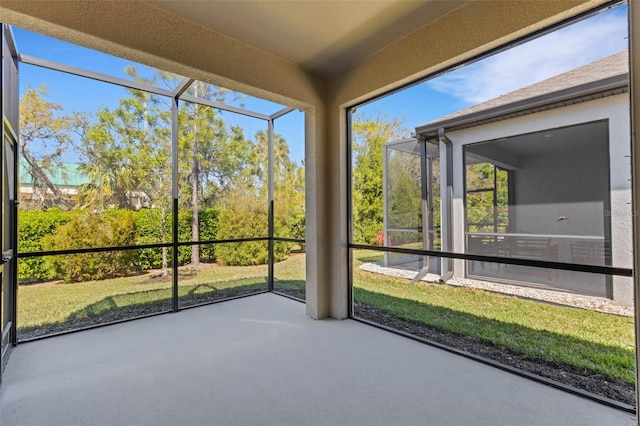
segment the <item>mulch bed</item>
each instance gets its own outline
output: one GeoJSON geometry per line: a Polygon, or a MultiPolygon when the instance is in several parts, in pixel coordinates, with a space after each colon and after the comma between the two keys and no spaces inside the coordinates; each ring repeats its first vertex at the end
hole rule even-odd
{"type": "Polygon", "coordinates": [[[304,301],[306,296],[306,292],[305,289],[291,288],[280,287],[276,285],[274,289],[276,291],[293,297],[304,301]]]}
{"type": "Polygon", "coordinates": [[[69,331],[81,329],[100,325],[113,322],[123,321],[138,317],[164,312],[169,312],[172,306],[168,303],[162,304],[146,306],[138,306],[126,307],[104,313],[104,314],[70,320],[62,323],[18,330],[18,341],[23,341],[69,331]]]}
{"type": "Polygon", "coordinates": [[[392,316],[384,310],[373,306],[354,302],[354,315],[359,318],[402,331],[454,349],[479,356],[540,376],[631,406],[635,408],[635,388],[632,384],[608,378],[603,375],[575,368],[571,366],[554,364],[538,359],[532,359],[518,352],[504,348],[499,347],[471,336],[465,336],[445,331],[414,321],[400,319],[392,316]]]}

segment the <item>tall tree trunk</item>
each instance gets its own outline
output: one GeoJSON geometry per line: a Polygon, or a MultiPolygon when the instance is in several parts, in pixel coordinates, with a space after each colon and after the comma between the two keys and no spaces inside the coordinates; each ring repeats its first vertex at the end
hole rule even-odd
{"type": "MultiPolygon", "coordinates": [[[[192,241],[199,241],[199,220],[198,215],[199,193],[199,181],[200,177],[199,168],[199,161],[194,157],[193,181],[192,192],[192,241]]],[[[194,244],[191,248],[191,265],[199,265],[199,245],[194,244]]]]}
{"type": "MultiPolygon", "coordinates": [[[[198,147],[199,138],[198,133],[199,107],[196,103],[194,106],[194,134],[193,149],[192,153],[193,157],[192,180],[192,197],[191,201],[192,207],[192,241],[199,241],[199,220],[198,216],[199,200],[200,168],[198,153],[199,145],[198,147]]],[[[191,264],[195,266],[199,264],[199,245],[192,245],[191,250],[191,264]]],[[[197,82],[194,88],[196,98],[198,95],[197,82]]]]}
{"type": "Polygon", "coordinates": [[[73,208],[73,203],[70,201],[65,199],[62,193],[47,175],[45,171],[41,168],[36,159],[32,156],[28,150],[24,149],[24,144],[22,144],[22,155],[26,162],[27,162],[34,181],[34,198],[36,195],[39,187],[45,189],[39,207],[44,207],[50,205],[61,205],[68,209],[73,208]],[[49,189],[53,195],[53,200],[51,201],[47,199],[46,193],[46,189],[49,189]]]}
{"type": "MultiPolygon", "coordinates": [[[[163,206],[161,210],[161,224],[162,222],[161,231],[161,237],[162,235],[161,241],[163,244],[166,240],[166,229],[167,225],[166,220],[166,207],[163,206]]],[[[168,266],[167,247],[162,247],[162,276],[164,277],[168,275],[168,266]]]]}

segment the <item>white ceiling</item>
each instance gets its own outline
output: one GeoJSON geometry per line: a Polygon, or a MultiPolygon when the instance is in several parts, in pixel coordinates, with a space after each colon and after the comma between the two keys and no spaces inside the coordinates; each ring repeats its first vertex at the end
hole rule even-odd
{"type": "Polygon", "coordinates": [[[465,3],[467,0],[314,0],[281,1],[267,0],[205,1],[183,0],[145,0],[150,4],[190,21],[297,64],[310,72],[326,75],[332,75],[344,70],[377,51],[465,3]]]}

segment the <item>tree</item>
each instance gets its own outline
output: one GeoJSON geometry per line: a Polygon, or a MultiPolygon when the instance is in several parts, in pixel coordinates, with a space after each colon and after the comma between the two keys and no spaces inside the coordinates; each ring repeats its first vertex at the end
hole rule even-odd
{"type": "Polygon", "coordinates": [[[357,115],[353,123],[353,230],[353,238],[355,243],[368,244],[374,244],[378,234],[383,229],[383,145],[389,142],[407,137],[408,131],[402,127],[403,120],[395,117],[389,118],[383,115],[379,115],[373,118],[357,115]]]}
{"type": "MultiPolygon", "coordinates": [[[[223,239],[238,238],[263,237],[269,235],[267,195],[268,191],[269,143],[267,131],[258,131],[249,143],[248,151],[251,155],[241,173],[234,179],[232,189],[224,193],[220,205],[218,229],[218,238],[223,239]]],[[[289,158],[289,148],[285,139],[280,135],[275,134],[273,139],[274,151],[273,171],[275,206],[274,232],[276,236],[304,237],[304,170],[289,158]]],[[[238,265],[261,264],[267,262],[269,256],[267,246],[264,242],[228,243],[216,249],[216,257],[223,264],[238,265]]],[[[289,244],[278,241],[274,247],[274,259],[277,261],[290,251],[289,244]]]]}
{"type": "Polygon", "coordinates": [[[466,165],[466,210],[468,231],[479,232],[505,232],[509,224],[508,206],[509,202],[508,181],[508,172],[491,163],[485,162],[466,165]]]}
{"type": "Polygon", "coordinates": [[[422,223],[421,205],[422,199],[422,188],[421,163],[419,155],[410,154],[395,151],[387,159],[387,202],[388,226],[392,228],[422,228],[422,223]]]}
{"type": "Polygon", "coordinates": [[[293,161],[289,160],[285,162],[280,175],[276,174],[275,189],[275,201],[274,214],[275,228],[276,235],[301,239],[305,239],[305,173],[303,164],[299,165],[293,161]]]}
{"type": "MultiPolygon", "coordinates": [[[[199,225],[198,210],[203,207],[200,202],[206,192],[210,203],[215,204],[224,192],[228,190],[235,177],[238,177],[251,154],[248,143],[239,127],[233,127],[230,132],[214,108],[196,103],[182,102],[179,114],[180,131],[179,140],[179,155],[180,159],[179,174],[181,181],[187,180],[188,184],[181,187],[190,189],[190,193],[182,199],[189,199],[188,205],[192,212],[192,240],[199,241],[199,225]]],[[[225,102],[228,95],[237,96],[231,92],[203,82],[194,82],[189,90],[190,94],[210,101],[225,102]]],[[[191,265],[199,264],[200,251],[198,245],[192,245],[191,265]]]]}
{"type": "Polygon", "coordinates": [[[170,127],[165,113],[157,106],[150,106],[147,102],[143,102],[149,95],[143,92],[133,91],[132,96],[119,101],[119,105],[114,110],[104,107],[97,114],[97,120],[88,130],[79,150],[83,163],[80,169],[90,178],[91,182],[82,186],[79,193],[80,207],[103,211],[106,207],[135,209],[154,201],[164,192],[170,192],[170,178],[167,191],[166,177],[170,169],[170,127]]]}
{"type": "MultiPolygon", "coordinates": [[[[304,238],[304,217],[305,213],[304,198],[304,168],[290,159],[290,151],[286,140],[280,134],[274,134],[273,141],[273,162],[274,196],[275,200],[274,204],[275,228],[276,235],[304,238]]],[[[259,177],[261,182],[267,183],[268,163],[268,135],[266,131],[260,131],[255,134],[255,151],[258,157],[254,166],[256,170],[255,174],[259,177]]]]}
{"type": "MultiPolygon", "coordinates": [[[[81,207],[99,210],[112,207],[134,209],[144,206],[152,206],[162,209],[162,228],[169,230],[168,217],[172,181],[171,176],[171,114],[168,99],[142,91],[129,89],[129,97],[120,100],[116,108],[104,108],[99,111],[95,123],[87,128],[79,150],[83,160],[82,170],[92,181],[81,188],[80,195],[81,207]]],[[[200,237],[198,211],[206,206],[202,201],[214,206],[235,184],[253,153],[240,128],[229,128],[214,108],[193,102],[181,102],[179,112],[178,157],[179,200],[181,206],[191,208],[191,239],[198,241],[200,237]]],[[[232,92],[196,81],[188,91],[195,97],[223,103],[232,92]]],[[[134,66],[125,70],[133,80],[147,84],[155,84],[160,80],[169,87],[176,85],[178,77],[168,73],[159,72],[151,78],[141,77],[134,66]]],[[[199,246],[193,245],[191,263],[199,264],[199,246]]]]}
{"type": "MultiPolygon", "coordinates": [[[[276,215],[276,226],[280,225],[281,230],[287,227],[292,227],[293,223],[300,220],[300,215],[304,216],[304,171],[303,167],[290,159],[290,151],[286,140],[280,134],[274,134],[273,141],[273,174],[276,215]]],[[[253,193],[258,197],[266,200],[268,189],[268,153],[269,149],[268,142],[268,135],[266,131],[258,131],[254,136],[252,152],[256,153],[251,161],[251,166],[245,170],[252,177],[247,177],[252,183],[253,193]]]]}
{"type": "MultiPolygon", "coordinates": [[[[85,159],[82,170],[92,178],[92,182],[82,188],[80,195],[84,207],[90,206],[95,209],[103,209],[108,206],[122,208],[138,208],[142,205],[168,205],[171,189],[171,114],[163,97],[135,89],[128,89],[130,96],[119,100],[118,105],[115,109],[103,108],[98,112],[96,123],[87,131],[80,151],[85,159]]],[[[156,82],[158,75],[148,78],[139,76],[135,67],[125,67],[125,72],[135,81],[151,85],[156,82]]]]}
{"type": "MultiPolygon", "coordinates": [[[[129,90],[129,97],[120,100],[116,108],[103,108],[97,113],[95,122],[86,128],[79,151],[83,160],[82,170],[92,181],[81,188],[79,206],[99,211],[109,208],[135,209],[145,205],[162,209],[162,229],[170,229],[166,220],[170,205],[171,171],[171,116],[169,108],[162,106],[167,100],[162,97],[136,90],[129,90]]],[[[182,101],[179,108],[178,169],[179,205],[191,210],[191,240],[200,240],[199,211],[204,208],[225,205],[243,208],[249,205],[248,200],[266,196],[267,153],[268,149],[266,132],[257,132],[254,141],[246,139],[240,127],[229,127],[222,119],[221,113],[214,108],[194,102],[182,101]]],[[[294,218],[303,224],[304,211],[302,198],[304,177],[297,165],[289,159],[289,150],[285,140],[279,134],[275,139],[275,177],[277,190],[286,194],[281,197],[288,209],[297,202],[294,218]]],[[[225,102],[230,92],[205,83],[194,82],[188,93],[196,97],[217,102],[225,102]]],[[[160,72],[149,80],[139,76],[135,68],[127,68],[127,72],[134,80],[153,85],[160,79],[169,86],[174,85],[176,76],[160,72]]],[[[193,245],[191,251],[191,265],[198,265],[200,256],[199,245],[193,245]]],[[[166,270],[165,255],[163,250],[163,264],[166,270]]]]}
{"type": "MultiPolygon", "coordinates": [[[[165,242],[171,228],[169,213],[171,209],[171,113],[164,105],[163,98],[143,91],[128,89],[130,96],[119,101],[115,109],[103,108],[97,113],[97,120],[86,132],[79,149],[83,162],[80,169],[91,179],[90,183],[81,186],[79,193],[79,207],[99,211],[109,208],[138,209],[142,207],[154,207],[160,210],[160,225],[161,242],[165,242]]],[[[167,248],[162,248],[163,276],[168,274],[167,248]]],[[[134,68],[127,68],[126,72],[136,80],[149,84],[152,82],[138,76],[134,68]]]]}
{"type": "MultiPolygon", "coordinates": [[[[269,139],[266,131],[258,131],[250,143],[249,152],[253,153],[247,160],[247,165],[234,182],[233,190],[225,193],[220,211],[220,221],[218,225],[219,239],[238,238],[263,237],[268,235],[268,206],[266,202],[268,193],[269,139]]],[[[276,236],[304,237],[304,173],[301,167],[289,158],[289,148],[287,142],[281,135],[275,134],[273,138],[273,177],[275,204],[274,231],[276,236]]],[[[268,245],[262,241],[247,242],[226,244],[216,249],[216,256],[221,263],[231,265],[265,264],[269,258],[268,245]]],[[[290,244],[277,241],[274,246],[274,260],[279,262],[290,250],[290,244]]]]}
{"type": "Polygon", "coordinates": [[[19,148],[33,181],[33,200],[37,207],[41,208],[55,205],[69,209],[73,206],[72,202],[66,199],[52,180],[52,176],[59,174],[66,178],[62,162],[63,155],[72,145],[72,135],[84,126],[86,122],[86,116],[76,112],[69,115],[62,115],[57,112],[64,110],[61,104],[45,100],[50,93],[44,84],[35,89],[29,86],[20,101],[20,123],[19,148]],[[52,197],[48,196],[48,192],[52,193],[52,197]]]}

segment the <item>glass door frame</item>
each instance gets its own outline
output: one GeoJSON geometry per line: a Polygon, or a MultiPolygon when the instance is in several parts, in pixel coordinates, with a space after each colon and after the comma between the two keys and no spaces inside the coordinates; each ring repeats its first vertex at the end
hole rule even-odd
{"type": "Polygon", "coordinates": [[[2,45],[2,67],[0,75],[0,87],[2,91],[2,101],[0,105],[1,115],[1,130],[2,146],[0,150],[1,175],[0,182],[2,191],[0,223],[2,247],[2,255],[0,263],[0,328],[1,332],[0,349],[0,380],[12,349],[17,343],[16,323],[17,285],[17,196],[18,192],[17,171],[18,129],[19,124],[18,77],[19,60],[13,39],[12,31],[8,25],[2,24],[0,34],[2,45]]]}

